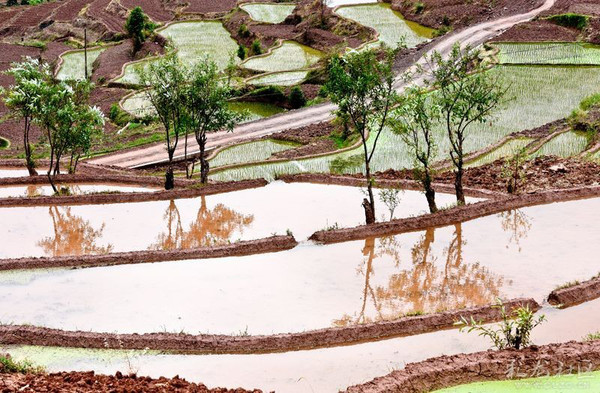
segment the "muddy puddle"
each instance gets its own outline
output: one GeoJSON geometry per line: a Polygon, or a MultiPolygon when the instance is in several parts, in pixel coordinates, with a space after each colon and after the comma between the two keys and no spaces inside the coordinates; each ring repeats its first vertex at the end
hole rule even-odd
{"type": "Polygon", "coordinates": [[[114,332],[170,332],[240,334],[268,334],[300,331],[393,319],[408,313],[431,312],[494,303],[496,298],[533,297],[540,302],[557,286],[573,280],[586,280],[600,272],[596,256],[600,253],[599,232],[594,223],[600,218],[599,198],[529,208],[483,218],[458,225],[395,236],[323,246],[305,243],[290,251],[243,257],[96,268],[80,270],[54,270],[45,275],[27,271],[0,274],[0,319],[58,328],[114,332]],[[132,309],[137,311],[135,321],[130,318],[132,309]]]}
{"type": "MultiPolygon", "coordinates": [[[[109,252],[144,250],[170,250],[180,248],[192,248],[226,244],[242,240],[249,240],[268,237],[274,234],[284,235],[289,229],[299,241],[306,239],[314,232],[325,228],[346,227],[362,224],[364,218],[361,204],[364,197],[360,188],[311,184],[288,184],[276,182],[262,188],[252,189],[211,196],[167,201],[98,205],[4,208],[0,209],[0,221],[4,224],[0,229],[0,258],[32,256],[48,256],[94,254],[109,252]]],[[[427,209],[426,200],[418,191],[407,191],[401,194],[401,202],[393,217],[397,218],[420,214],[427,209]]],[[[453,196],[440,194],[440,205],[447,205],[453,202],[453,196]]],[[[378,216],[390,218],[384,204],[380,203],[378,216]]]]}
{"type": "MultiPolygon", "coordinates": [[[[153,192],[157,189],[143,187],[120,185],[96,184],[76,184],[74,185],[61,185],[62,188],[66,188],[71,195],[79,195],[99,193],[134,192],[153,192]]],[[[52,187],[48,185],[28,185],[26,186],[10,186],[0,187],[0,198],[23,197],[50,196],[54,194],[52,187]]]]}
{"type": "Polygon", "coordinates": [[[0,167],[0,178],[5,178],[20,177],[29,176],[28,170],[24,168],[10,167],[0,167]]]}
{"type": "MultiPolygon", "coordinates": [[[[236,387],[254,387],[269,391],[300,393],[310,392],[333,393],[352,385],[362,383],[404,367],[406,363],[421,361],[435,356],[482,351],[490,348],[489,342],[474,334],[461,333],[457,329],[342,347],[284,353],[251,355],[180,355],[158,354],[153,352],[69,349],[32,347],[3,347],[17,359],[27,358],[47,367],[48,371],[93,370],[100,373],[131,372],[155,377],[179,375],[189,380],[200,381],[211,387],[221,386],[236,387]]],[[[538,345],[579,339],[600,327],[600,299],[565,310],[547,309],[540,310],[549,320],[533,332],[533,341],[538,345]]]]}

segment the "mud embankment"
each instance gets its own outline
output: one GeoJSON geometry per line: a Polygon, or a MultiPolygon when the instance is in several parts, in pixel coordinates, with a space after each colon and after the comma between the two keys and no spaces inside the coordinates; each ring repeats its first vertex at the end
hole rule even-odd
{"type": "MultiPolygon", "coordinates": [[[[363,175],[336,175],[313,173],[305,173],[307,174],[279,175],[277,179],[289,183],[309,183],[358,187],[366,187],[367,183],[363,175]]],[[[388,179],[375,177],[376,187],[387,188],[398,188],[411,190],[422,191],[422,187],[420,183],[416,181],[407,179],[388,179]]],[[[498,192],[465,187],[464,191],[466,196],[490,199],[504,197],[506,194],[498,192]]],[[[435,183],[433,186],[436,192],[447,193],[454,193],[454,186],[443,183],[435,183]]]]}
{"type": "Polygon", "coordinates": [[[573,306],[596,299],[600,297],[600,275],[584,282],[564,288],[553,290],[548,297],[548,302],[553,305],[565,308],[573,306]]]}
{"type": "Polygon", "coordinates": [[[488,200],[440,211],[434,214],[429,214],[421,216],[349,228],[315,232],[309,239],[315,241],[325,243],[335,243],[408,232],[419,231],[434,227],[441,227],[471,220],[509,210],[522,208],[530,206],[548,204],[556,202],[576,200],[600,196],[600,186],[592,186],[541,192],[516,196],[508,196],[503,199],[488,200]]]}
{"type": "Polygon", "coordinates": [[[231,389],[219,387],[209,388],[201,383],[192,383],[178,377],[168,378],[162,377],[155,379],[134,374],[124,375],[118,371],[114,376],[97,374],[92,371],[88,372],[79,372],[75,371],[46,374],[47,373],[4,373],[0,371],[0,391],[5,393],[20,392],[60,392],[64,393],[105,392],[136,392],[157,393],[161,392],[178,393],[263,393],[258,389],[248,390],[241,388],[231,389]]]}
{"type": "Polygon", "coordinates": [[[42,196],[27,198],[23,197],[5,198],[0,198],[0,207],[20,207],[53,205],[51,206],[66,205],[103,204],[127,203],[169,200],[191,198],[206,195],[211,195],[262,187],[269,183],[263,179],[254,179],[235,182],[219,183],[211,183],[204,186],[200,186],[193,188],[178,189],[149,192],[113,193],[104,193],[77,195],[55,196],[42,196]]]}
{"type": "MultiPolygon", "coordinates": [[[[494,306],[478,307],[426,315],[405,317],[394,320],[347,327],[329,328],[298,333],[291,333],[262,336],[238,336],[201,334],[195,335],[171,333],[127,334],[85,332],[81,331],[68,331],[24,325],[0,325],[0,343],[6,345],[28,345],[84,348],[157,350],[182,353],[221,353],[240,354],[280,352],[346,345],[395,337],[419,334],[445,329],[455,328],[454,323],[463,317],[488,323],[500,320],[501,316],[498,308],[494,306]]],[[[514,299],[504,303],[508,311],[524,306],[536,311],[541,307],[532,299],[514,299]]]]}
{"type": "Polygon", "coordinates": [[[225,257],[240,256],[283,251],[294,248],[298,244],[293,236],[273,236],[268,238],[239,242],[230,244],[207,247],[188,249],[164,250],[150,250],[112,253],[93,255],[78,255],[54,257],[33,257],[6,259],[0,259],[0,271],[23,269],[56,268],[63,267],[90,267],[148,263],[197,259],[221,258],[225,257]]]}
{"type": "Polygon", "coordinates": [[[364,384],[349,387],[345,393],[421,393],[474,382],[491,381],[550,375],[584,372],[588,372],[600,369],[600,341],[582,342],[572,342],[529,347],[519,351],[515,350],[489,351],[433,358],[422,362],[408,364],[404,369],[395,371],[385,376],[377,378],[364,384]]]}

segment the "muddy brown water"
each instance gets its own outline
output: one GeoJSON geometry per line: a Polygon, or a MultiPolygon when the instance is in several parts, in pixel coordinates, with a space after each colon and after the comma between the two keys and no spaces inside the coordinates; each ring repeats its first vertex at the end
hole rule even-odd
{"type": "MultiPolygon", "coordinates": [[[[107,252],[132,251],[152,249],[165,250],[200,247],[245,240],[259,239],[276,234],[286,234],[288,228],[298,240],[307,239],[313,232],[329,227],[356,226],[364,221],[361,203],[364,197],[359,188],[342,186],[310,184],[288,184],[276,182],[265,187],[191,199],[98,205],[0,208],[0,258],[94,254],[107,252]]],[[[425,199],[419,192],[405,191],[401,196],[401,202],[395,213],[396,218],[422,214],[427,208],[425,199]]],[[[445,205],[454,202],[451,195],[439,194],[440,204],[445,205]]],[[[380,202],[378,215],[389,217],[389,213],[380,202]]]]}
{"type": "Polygon", "coordinates": [[[557,286],[569,281],[589,279],[600,271],[598,263],[600,228],[595,224],[600,217],[600,198],[533,207],[474,220],[458,225],[382,238],[322,246],[306,243],[286,252],[242,257],[70,270],[4,272],[0,276],[0,320],[58,328],[130,333],[170,331],[194,333],[245,334],[266,334],[292,332],[392,319],[406,313],[438,311],[493,303],[498,295],[504,298],[533,297],[540,302],[557,286]],[[137,318],[130,318],[133,309],[137,318]]]}
{"type": "MultiPolygon", "coordinates": [[[[112,192],[152,192],[157,190],[152,188],[110,184],[84,184],[64,185],[60,184],[62,188],[68,188],[72,195],[79,195],[91,193],[112,192]]],[[[28,185],[26,186],[8,186],[0,187],[0,198],[21,197],[50,196],[54,193],[51,186],[41,185],[28,185]]]]}
{"type": "Polygon", "coordinates": [[[0,167],[0,178],[19,177],[28,176],[29,174],[27,169],[12,167],[0,167]]]}
{"type": "MultiPolygon", "coordinates": [[[[459,333],[457,329],[342,347],[283,353],[252,355],[175,355],[138,351],[87,350],[73,349],[29,347],[4,347],[17,359],[27,358],[46,366],[49,371],[92,370],[102,373],[114,373],[118,370],[125,372],[133,371],[141,375],[149,375],[154,377],[179,375],[191,381],[201,381],[209,386],[252,386],[268,391],[299,393],[313,392],[333,393],[355,384],[362,383],[404,367],[405,363],[421,361],[436,356],[481,351],[490,348],[488,341],[474,334],[459,333]]],[[[600,299],[564,310],[546,308],[540,311],[549,320],[534,331],[533,340],[537,344],[578,340],[600,326],[600,299]]]]}

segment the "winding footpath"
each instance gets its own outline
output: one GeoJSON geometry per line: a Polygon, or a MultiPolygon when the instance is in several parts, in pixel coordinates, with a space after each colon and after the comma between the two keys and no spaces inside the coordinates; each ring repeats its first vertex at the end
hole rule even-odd
{"type": "MultiPolygon", "coordinates": [[[[269,135],[289,129],[301,127],[329,120],[333,118],[332,112],[337,108],[333,103],[325,103],[236,126],[233,133],[222,131],[210,134],[207,143],[208,150],[221,146],[235,144],[269,135]]],[[[473,47],[481,44],[500,34],[507,29],[515,25],[532,19],[539,14],[551,8],[557,0],[546,0],[542,6],[527,13],[510,16],[479,24],[454,33],[433,46],[427,54],[429,55],[436,51],[447,57],[455,43],[460,42],[462,47],[469,45],[473,47]]],[[[124,151],[91,159],[87,162],[100,165],[111,165],[126,168],[138,168],[167,162],[166,148],[162,142],[144,148],[124,151]]],[[[190,155],[198,152],[195,141],[192,135],[189,139],[189,145],[194,147],[188,150],[190,155]]],[[[394,86],[400,92],[408,85],[398,77],[394,86]]],[[[176,159],[183,157],[183,144],[181,140],[175,155],[176,159]]],[[[418,65],[425,66],[427,56],[423,56],[413,67],[418,65]]],[[[423,84],[423,77],[411,82],[412,83],[423,84]]]]}

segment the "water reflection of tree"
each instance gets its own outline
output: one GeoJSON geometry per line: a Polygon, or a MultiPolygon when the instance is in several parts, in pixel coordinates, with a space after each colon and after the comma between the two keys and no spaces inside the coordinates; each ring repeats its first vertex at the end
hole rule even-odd
{"type": "Polygon", "coordinates": [[[492,303],[499,294],[503,279],[494,275],[478,263],[463,263],[463,247],[466,243],[463,239],[461,224],[456,224],[451,242],[443,251],[443,265],[438,264],[438,258],[432,254],[435,237],[435,229],[428,229],[411,249],[412,266],[408,269],[401,269],[399,253],[400,248],[398,243],[399,237],[380,238],[377,248],[375,239],[367,239],[362,252],[365,257],[358,270],[365,280],[360,312],[350,315],[344,315],[341,319],[334,321],[334,325],[341,326],[392,319],[408,313],[423,312],[432,312],[492,303]],[[375,274],[375,263],[377,259],[385,256],[391,258],[394,264],[400,271],[390,276],[386,285],[374,287],[370,282],[375,274]],[[374,315],[368,316],[366,310],[369,303],[373,305],[374,315]]]}
{"type": "Polygon", "coordinates": [[[114,246],[110,245],[105,246],[99,246],[95,244],[102,236],[105,226],[103,223],[99,229],[94,229],[88,220],[85,220],[81,217],[73,214],[70,207],[63,207],[51,206],[49,211],[53,224],[54,234],[41,240],[37,243],[44,251],[46,255],[51,256],[101,254],[111,252],[114,246]]]}
{"type": "Polygon", "coordinates": [[[175,203],[175,201],[171,200],[165,212],[164,216],[167,226],[167,231],[162,233],[158,237],[157,242],[150,247],[151,249],[164,250],[184,249],[204,247],[214,245],[224,244],[231,240],[231,236],[237,231],[241,231],[252,223],[254,219],[253,215],[243,215],[221,204],[216,205],[213,209],[208,209],[205,197],[201,196],[201,204],[196,217],[187,230],[184,230],[181,220],[181,215],[175,203]]]}
{"type": "Polygon", "coordinates": [[[520,252],[522,248],[520,243],[522,239],[527,237],[528,233],[532,226],[531,222],[531,218],[519,209],[510,210],[500,213],[502,229],[510,234],[509,243],[505,246],[509,249],[510,244],[514,243],[520,252]]]}

